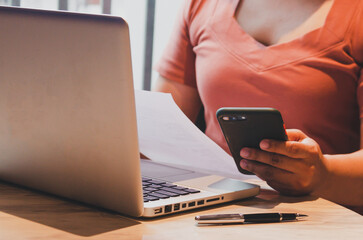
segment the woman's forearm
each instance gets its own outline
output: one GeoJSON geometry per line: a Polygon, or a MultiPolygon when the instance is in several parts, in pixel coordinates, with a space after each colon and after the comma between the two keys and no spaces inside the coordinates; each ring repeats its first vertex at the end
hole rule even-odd
{"type": "Polygon", "coordinates": [[[329,172],[328,176],[321,184],[312,194],[322,197],[341,204],[353,206],[363,206],[363,149],[358,151],[350,154],[332,155],[325,155],[328,171],[329,172]]]}

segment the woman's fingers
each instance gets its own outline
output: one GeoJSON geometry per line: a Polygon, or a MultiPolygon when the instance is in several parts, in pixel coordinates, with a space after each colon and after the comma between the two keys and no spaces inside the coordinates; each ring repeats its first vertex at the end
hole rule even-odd
{"type": "Polygon", "coordinates": [[[271,181],[278,182],[283,181],[281,182],[289,181],[289,178],[293,178],[293,174],[287,171],[285,171],[281,169],[273,167],[269,165],[254,161],[243,159],[242,159],[240,163],[241,167],[246,170],[252,172],[257,176],[263,180],[267,181],[267,182],[271,181]]]}
{"type": "Polygon", "coordinates": [[[291,172],[299,172],[303,171],[305,165],[303,161],[300,159],[293,159],[289,157],[279,154],[271,152],[262,151],[257,149],[247,148],[243,148],[240,154],[242,158],[270,165],[276,168],[277,168],[291,172]]]}
{"type": "Polygon", "coordinates": [[[267,139],[261,141],[260,146],[261,149],[268,152],[272,152],[287,156],[293,158],[308,158],[313,154],[320,151],[318,148],[318,146],[315,141],[309,138],[306,138],[298,142],[296,141],[279,141],[267,139]]]}
{"type": "Polygon", "coordinates": [[[260,142],[260,149],[247,148],[243,148],[240,153],[242,158],[240,165],[243,169],[252,172],[265,181],[275,189],[283,193],[291,195],[296,195],[305,194],[311,192],[317,185],[321,179],[323,157],[319,145],[312,139],[308,137],[299,130],[287,130],[288,141],[281,141],[266,139],[260,142]]]}
{"type": "Polygon", "coordinates": [[[306,176],[299,174],[297,174],[265,164],[250,160],[242,159],[240,163],[241,167],[246,170],[252,172],[257,176],[268,183],[272,187],[280,192],[290,195],[300,195],[308,193],[311,191],[311,183],[309,174],[306,176]]]}
{"type": "Polygon", "coordinates": [[[307,135],[302,132],[301,130],[295,129],[287,129],[286,132],[289,141],[300,141],[308,137],[307,136],[307,135]]]}

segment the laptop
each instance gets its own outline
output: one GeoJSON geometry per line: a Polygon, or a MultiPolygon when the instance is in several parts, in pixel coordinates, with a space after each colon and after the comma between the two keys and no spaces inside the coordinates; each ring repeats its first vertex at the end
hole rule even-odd
{"type": "Polygon", "coordinates": [[[158,164],[149,160],[140,160],[138,143],[128,24],[120,17],[5,7],[0,7],[0,108],[0,179],[131,216],[136,217],[154,217],[254,196],[259,193],[259,186],[231,179],[158,164]]]}

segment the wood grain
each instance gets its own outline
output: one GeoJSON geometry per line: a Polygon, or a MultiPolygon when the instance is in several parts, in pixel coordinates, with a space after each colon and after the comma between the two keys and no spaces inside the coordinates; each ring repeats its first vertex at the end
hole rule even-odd
{"type": "Polygon", "coordinates": [[[311,196],[297,198],[281,196],[274,191],[265,187],[259,196],[249,199],[188,212],[150,220],[146,219],[134,219],[71,201],[6,183],[0,181],[0,239],[110,239],[141,239],[145,240],[164,239],[286,239],[361,239],[363,235],[363,217],[355,212],[323,199],[317,199],[311,196]],[[231,213],[236,212],[248,213],[265,212],[296,212],[308,214],[309,218],[303,221],[299,221],[280,223],[231,225],[199,226],[194,222],[194,216],[202,214],[231,213]]]}

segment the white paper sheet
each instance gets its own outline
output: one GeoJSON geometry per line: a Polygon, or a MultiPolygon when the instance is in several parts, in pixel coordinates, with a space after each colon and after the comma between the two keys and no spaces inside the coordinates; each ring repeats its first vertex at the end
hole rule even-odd
{"type": "Polygon", "coordinates": [[[176,104],[170,94],[145,91],[135,90],[138,131],[140,151],[142,153],[153,161],[173,165],[182,166],[187,169],[200,171],[243,180],[257,178],[254,176],[240,174],[235,164],[233,158],[202,132],[186,117],[176,104]]]}

